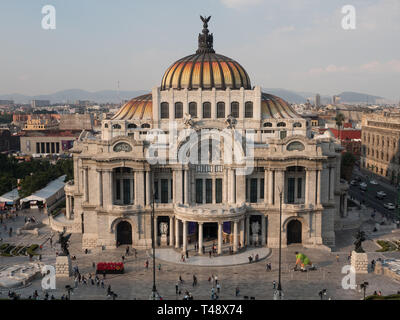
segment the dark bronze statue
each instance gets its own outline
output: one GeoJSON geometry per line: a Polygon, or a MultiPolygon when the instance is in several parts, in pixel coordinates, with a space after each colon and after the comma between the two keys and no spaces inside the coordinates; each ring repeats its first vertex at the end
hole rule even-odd
{"type": "Polygon", "coordinates": [[[69,256],[69,251],[68,249],[69,245],[68,243],[71,236],[71,234],[69,234],[65,235],[65,231],[61,232],[63,233],[59,233],[59,239],[58,243],[60,243],[62,251],[63,252],[59,255],[62,256],[69,256]]]}
{"type": "Polygon", "coordinates": [[[366,240],[365,232],[360,230],[359,230],[355,236],[356,240],[354,243],[355,247],[355,249],[354,249],[356,253],[363,253],[365,252],[362,247],[362,242],[366,240]]]}

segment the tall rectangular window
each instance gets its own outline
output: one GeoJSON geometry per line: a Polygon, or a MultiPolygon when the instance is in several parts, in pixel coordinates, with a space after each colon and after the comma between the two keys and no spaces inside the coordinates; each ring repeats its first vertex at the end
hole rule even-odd
{"type": "Polygon", "coordinates": [[[260,181],[260,193],[259,197],[260,199],[264,199],[264,195],[265,189],[264,191],[265,182],[264,178],[261,178],[260,181]]]}
{"type": "Polygon", "coordinates": [[[294,203],[295,189],[295,178],[288,178],[288,194],[287,199],[288,203],[294,203]]]}
{"type": "Polygon", "coordinates": [[[168,203],[168,179],[161,179],[161,203],[168,203]]]}
{"type": "Polygon", "coordinates": [[[201,179],[196,179],[196,203],[201,204],[203,203],[203,180],[201,179]]]}
{"type": "Polygon", "coordinates": [[[256,203],[257,201],[257,179],[253,178],[250,181],[250,202],[252,203],[256,203]]]}
{"type": "Polygon", "coordinates": [[[297,181],[298,185],[297,186],[297,198],[302,198],[302,178],[298,178],[297,181]]]}
{"type": "Polygon", "coordinates": [[[212,179],[206,179],[206,203],[212,203],[212,179]]]}
{"type": "Polygon", "coordinates": [[[182,102],[176,102],[175,105],[175,118],[178,119],[182,118],[183,116],[183,106],[182,102]]]}
{"type": "Polygon", "coordinates": [[[211,118],[211,103],[209,102],[204,102],[203,105],[203,118],[211,118]]]}
{"type": "Polygon", "coordinates": [[[222,203],[222,179],[216,179],[216,203],[222,203]]]}
{"type": "Polygon", "coordinates": [[[130,180],[128,179],[123,179],[123,204],[130,204],[130,180]]]}
{"type": "Polygon", "coordinates": [[[217,118],[225,118],[225,103],[223,102],[218,102],[217,105],[217,118]]]}
{"type": "Polygon", "coordinates": [[[253,118],[253,103],[249,101],[245,103],[245,118],[253,118]]]}
{"type": "Polygon", "coordinates": [[[237,102],[232,102],[231,105],[231,115],[235,118],[239,118],[239,103],[237,102]]]}
{"type": "Polygon", "coordinates": [[[121,195],[120,180],[118,179],[116,179],[116,199],[119,200],[121,199],[121,195]]]}
{"type": "Polygon", "coordinates": [[[162,102],[161,105],[161,119],[168,119],[169,117],[169,104],[166,102],[162,102]]]}
{"type": "Polygon", "coordinates": [[[159,200],[159,195],[158,184],[158,180],[154,181],[154,198],[155,200],[159,200]]]}
{"type": "Polygon", "coordinates": [[[189,105],[189,113],[192,117],[193,118],[197,118],[197,103],[195,102],[190,102],[189,105]]]}

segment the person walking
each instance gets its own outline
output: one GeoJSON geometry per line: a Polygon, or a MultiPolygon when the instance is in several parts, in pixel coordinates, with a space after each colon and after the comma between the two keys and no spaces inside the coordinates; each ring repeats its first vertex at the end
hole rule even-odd
{"type": "Polygon", "coordinates": [[[276,281],[274,279],[273,284],[273,288],[275,291],[276,287],[276,281]]]}
{"type": "Polygon", "coordinates": [[[176,295],[178,295],[179,291],[179,285],[177,282],[175,286],[176,291],[176,295]]]}
{"type": "Polygon", "coordinates": [[[145,263],[145,267],[147,270],[149,266],[149,262],[147,259],[145,263]]]}
{"type": "Polygon", "coordinates": [[[194,274],[193,277],[193,281],[192,285],[194,288],[197,284],[197,278],[194,274]]]}
{"type": "Polygon", "coordinates": [[[221,287],[220,283],[217,283],[216,288],[217,288],[217,292],[219,295],[221,287]]]}
{"type": "Polygon", "coordinates": [[[235,296],[238,297],[240,293],[240,291],[239,287],[236,287],[235,290],[235,296]]]}

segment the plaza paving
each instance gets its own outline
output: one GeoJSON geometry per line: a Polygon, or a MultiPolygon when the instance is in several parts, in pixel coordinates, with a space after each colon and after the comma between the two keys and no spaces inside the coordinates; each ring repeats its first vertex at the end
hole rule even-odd
{"type": "MultiPolygon", "coordinates": [[[[207,280],[213,275],[217,275],[221,286],[220,299],[241,299],[245,296],[254,297],[258,299],[273,299],[273,280],[278,281],[278,249],[272,249],[270,254],[267,258],[256,263],[227,266],[213,266],[205,267],[200,265],[157,259],[156,266],[161,265],[161,270],[156,269],[157,287],[160,294],[166,299],[182,299],[183,295],[175,295],[175,287],[180,275],[184,281],[180,286],[181,291],[189,290],[193,295],[195,299],[210,299],[212,283],[207,280]],[[192,278],[195,273],[199,283],[196,287],[192,287],[192,278]],[[266,271],[265,265],[270,262],[272,266],[272,271],[266,271]],[[235,287],[240,287],[240,296],[235,297],[235,287]]],[[[347,257],[353,247],[351,235],[355,234],[355,230],[348,230],[337,233],[337,248],[332,252],[315,249],[307,249],[300,246],[290,246],[282,251],[282,284],[285,299],[319,299],[318,292],[322,289],[328,289],[326,298],[337,299],[362,299],[362,293],[357,290],[344,290],[341,285],[343,275],[340,271],[344,265],[348,264],[347,257]],[[306,254],[317,267],[316,271],[304,272],[294,272],[293,268],[295,261],[295,251],[300,251],[306,254]],[[339,262],[336,261],[336,255],[339,255],[339,262]]],[[[111,284],[112,290],[118,294],[118,299],[148,299],[152,286],[152,267],[149,250],[139,250],[136,259],[132,254],[126,258],[126,273],[121,275],[107,275],[105,282],[105,288],[89,285],[78,285],[70,299],[111,299],[106,296],[106,287],[111,284]],[[148,269],[144,268],[146,261],[150,262],[148,269]]],[[[77,265],[81,273],[86,275],[95,273],[91,263],[103,261],[121,261],[121,257],[125,252],[125,247],[96,253],[84,254],[81,249],[81,235],[74,234],[71,238],[72,242],[70,248],[71,254],[76,256],[77,260],[72,262],[73,266],[77,265]]],[[[59,249],[59,244],[55,245],[58,236],[54,236],[53,249],[47,239],[52,231],[47,227],[41,228],[39,236],[28,235],[7,237],[1,226],[2,232],[0,236],[6,241],[13,243],[45,243],[41,251],[43,263],[55,264],[55,254],[59,249]]],[[[357,275],[357,283],[368,281],[367,295],[376,290],[381,290],[384,295],[395,293],[400,289],[400,283],[395,281],[388,277],[370,273],[366,275],[357,275]]],[[[400,258],[400,252],[386,253],[375,252],[378,247],[374,244],[372,232],[368,233],[371,239],[362,244],[368,253],[369,261],[378,257],[393,257],[400,258]]],[[[14,290],[26,299],[37,289],[41,298],[44,294],[41,290],[41,280],[37,279],[29,287],[14,290]]],[[[57,279],[57,289],[50,293],[59,298],[66,293],[65,285],[74,285],[73,277],[68,279],[57,279]]],[[[28,262],[28,257],[0,257],[0,265],[10,265],[28,262]]],[[[393,237],[400,238],[400,232],[376,235],[378,238],[393,237]]],[[[18,217],[16,222],[4,221],[9,225],[17,226],[23,224],[23,217],[18,217]]],[[[7,290],[1,290],[0,298],[5,298],[7,290]]],[[[366,222],[364,228],[369,232],[370,225],[366,222]]],[[[250,251],[243,253],[247,260],[250,251]]],[[[260,251],[260,247],[252,250],[260,251]]],[[[36,216],[43,216],[36,212],[36,216]]]]}

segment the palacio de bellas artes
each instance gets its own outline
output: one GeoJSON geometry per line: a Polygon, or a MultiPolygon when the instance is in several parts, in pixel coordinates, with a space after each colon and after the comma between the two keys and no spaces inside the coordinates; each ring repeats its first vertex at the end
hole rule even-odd
{"type": "Polygon", "coordinates": [[[196,52],[173,62],[161,77],[161,84],[148,93],[131,99],[110,119],[103,120],[99,134],[83,133],[73,147],[74,179],[65,186],[66,200],[67,231],[82,234],[82,249],[110,249],[120,245],[131,245],[136,248],[151,248],[152,223],[157,246],[174,248],[186,252],[189,243],[197,243],[198,254],[203,254],[203,244],[206,239],[215,239],[218,255],[223,253],[223,243],[230,243],[234,254],[254,244],[276,249],[279,245],[280,197],[282,197],[282,246],[298,243],[305,247],[329,249],[335,245],[335,228],[347,214],[346,202],[347,184],[340,181],[340,156],[342,149],[330,135],[312,133],[310,122],[298,115],[287,102],[252,85],[250,77],[242,65],[231,58],[215,53],[213,36],[208,29],[208,22],[203,18],[203,27],[196,52]],[[155,213],[152,221],[151,214],[153,200],[155,213]]]}

